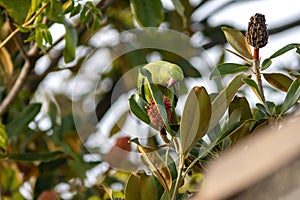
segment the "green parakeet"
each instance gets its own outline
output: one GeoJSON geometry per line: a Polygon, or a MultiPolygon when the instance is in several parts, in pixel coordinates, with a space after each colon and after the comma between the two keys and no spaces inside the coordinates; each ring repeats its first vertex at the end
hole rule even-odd
{"type": "MultiPolygon", "coordinates": [[[[163,61],[154,61],[144,66],[143,68],[147,69],[151,74],[152,83],[149,84],[154,84],[158,86],[162,93],[169,98],[171,102],[173,101],[174,97],[174,93],[173,86],[179,81],[183,80],[184,77],[182,69],[177,65],[169,62],[163,61]]],[[[138,80],[138,91],[140,96],[144,98],[149,103],[152,97],[150,92],[148,84],[145,79],[145,77],[140,74],[139,73],[138,80]]]]}

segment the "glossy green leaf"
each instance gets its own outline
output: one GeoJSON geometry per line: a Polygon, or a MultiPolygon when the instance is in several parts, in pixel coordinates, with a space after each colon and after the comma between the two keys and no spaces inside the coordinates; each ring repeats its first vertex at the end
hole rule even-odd
{"type": "Polygon", "coordinates": [[[76,47],[78,42],[78,38],[76,30],[70,25],[68,24],[65,25],[66,33],[64,37],[66,42],[65,47],[63,53],[64,59],[67,64],[75,59],[75,55],[76,47]]]}
{"type": "Polygon", "coordinates": [[[231,115],[233,111],[237,109],[241,109],[242,111],[241,120],[245,120],[250,119],[252,118],[252,114],[250,106],[248,101],[245,97],[241,97],[235,96],[232,102],[230,103],[229,108],[229,116],[231,115]]]}
{"type": "Polygon", "coordinates": [[[210,77],[210,79],[212,79],[216,77],[224,76],[225,75],[238,73],[246,70],[250,68],[250,66],[249,65],[245,65],[234,63],[222,63],[224,64],[217,65],[212,71],[210,77]]]}
{"type": "Polygon", "coordinates": [[[270,59],[276,58],[277,57],[295,48],[299,48],[300,46],[300,44],[298,43],[291,43],[293,44],[289,44],[285,46],[277,51],[272,55],[271,54],[270,59]]]}
{"type": "Polygon", "coordinates": [[[244,121],[240,121],[238,122],[237,122],[231,125],[227,128],[223,130],[220,134],[220,135],[217,140],[216,140],[214,144],[215,146],[222,142],[222,141],[230,136],[240,129],[245,123],[244,121]]]}
{"type": "Polygon", "coordinates": [[[224,88],[212,102],[212,113],[210,125],[209,130],[211,130],[216,125],[217,125],[225,113],[231,101],[234,97],[241,86],[244,84],[242,80],[244,78],[248,77],[250,76],[245,74],[242,74],[238,75],[230,82],[226,88],[224,88]]]}
{"type": "Polygon", "coordinates": [[[272,60],[269,58],[265,59],[262,63],[261,68],[261,70],[266,70],[264,69],[270,68],[268,67],[272,64],[272,60]]]}
{"type": "Polygon", "coordinates": [[[24,22],[27,16],[27,14],[30,8],[31,3],[30,0],[0,0],[0,6],[5,8],[10,16],[11,17],[12,17],[14,21],[20,25],[24,22]]]}
{"type": "Polygon", "coordinates": [[[289,88],[293,81],[292,79],[285,75],[280,73],[269,73],[271,74],[264,73],[263,75],[265,79],[266,79],[269,84],[278,89],[282,91],[287,92],[289,88]]]}
{"type": "Polygon", "coordinates": [[[232,144],[236,144],[238,142],[246,136],[250,134],[250,122],[252,121],[247,121],[244,123],[238,128],[234,131],[234,133],[229,136],[230,140],[232,144]]]}
{"type": "Polygon", "coordinates": [[[154,176],[149,176],[144,173],[132,173],[129,177],[126,184],[125,189],[125,199],[136,200],[158,200],[157,185],[154,176]]]}
{"type": "Polygon", "coordinates": [[[150,0],[152,1],[146,0],[130,0],[130,6],[133,14],[138,23],[143,27],[158,27],[161,22],[163,22],[164,18],[163,8],[162,4],[160,0],[150,0]]]}
{"type": "Polygon", "coordinates": [[[129,113],[127,112],[128,111],[124,112],[121,116],[115,123],[110,132],[109,136],[111,137],[120,131],[122,127],[123,127],[125,123],[129,113]]]}
{"type": "Polygon", "coordinates": [[[256,82],[250,78],[243,78],[243,82],[249,86],[250,86],[250,87],[256,95],[260,100],[261,101],[263,101],[262,95],[256,82]]]}
{"type": "Polygon", "coordinates": [[[42,105],[39,103],[35,103],[28,105],[25,109],[14,117],[12,121],[11,121],[7,124],[6,129],[9,138],[10,138],[17,135],[19,133],[25,129],[29,128],[28,127],[28,124],[33,120],[40,111],[42,105]]]}
{"type": "Polygon", "coordinates": [[[129,102],[130,110],[137,118],[141,120],[147,124],[150,124],[150,120],[147,113],[146,109],[147,103],[144,99],[137,94],[133,94],[129,99],[129,102]]]}
{"type": "Polygon", "coordinates": [[[225,35],[226,39],[231,46],[240,54],[245,57],[249,59],[251,59],[253,58],[250,47],[246,40],[245,36],[239,31],[238,30],[226,27],[223,27],[221,28],[225,35]]]}
{"type": "Polygon", "coordinates": [[[281,109],[281,114],[285,113],[287,111],[293,106],[294,106],[299,99],[300,97],[300,81],[296,80],[294,80],[292,84],[291,84],[284,101],[282,106],[281,109]]]}
{"type": "Polygon", "coordinates": [[[7,134],[5,128],[5,127],[0,121],[0,154],[2,153],[6,153],[7,147],[7,134]]]}
{"type": "Polygon", "coordinates": [[[63,155],[63,152],[59,151],[54,151],[56,152],[46,153],[41,153],[43,154],[35,153],[17,154],[12,154],[8,155],[9,160],[10,159],[22,161],[26,161],[30,162],[37,161],[49,161],[57,158],[58,156],[63,155]]]}
{"type": "Polygon", "coordinates": [[[197,142],[199,140],[206,134],[208,129],[211,115],[211,101],[209,96],[205,88],[196,86],[192,89],[187,98],[186,101],[181,119],[180,132],[180,143],[182,151],[182,154],[187,155],[191,150],[197,142]]]}
{"type": "Polygon", "coordinates": [[[158,153],[158,152],[151,149],[138,144],[137,146],[138,148],[139,153],[140,152],[143,159],[147,165],[147,166],[153,173],[158,179],[160,183],[161,183],[165,190],[170,191],[172,184],[172,178],[169,169],[166,164],[162,159],[158,153]]]}

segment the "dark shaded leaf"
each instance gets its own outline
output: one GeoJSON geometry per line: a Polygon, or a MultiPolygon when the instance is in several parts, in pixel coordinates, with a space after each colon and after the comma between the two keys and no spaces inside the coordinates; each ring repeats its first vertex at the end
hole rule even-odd
{"type": "Polygon", "coordinates": [[[172,178],[169,169],[166,164],[162,159],[158,153],[157,151],[154,151],[151,149],[138,144],[137,146],[138,148],[139,153],[140,152],[142,157],[146,163],[148,167],[154,174],[165,189],[165,190],[170,191],[172,184],[172,178]]]}
{"type": "Polygon", "coordinates": [[[267,81],[270,84],[274,87],[282,91],[287,92],[289,88],[293,81],[292,79],[285,75],[280,73],[272,73],[268,74],[264,73],[263,75],[264,77],[267,81]]]}
{"type": "Polygon", "coordinates": [[[139,119],[147,124],[150,124],[150,120],[147,113],[146,109],[147,103],[144,99],[137,94],[133,94],[129,99],[130,111],[139,119]]]}
{"type": "Polygon", "coordinates": [[[0,0],[0,6],[5,8],[8,12],[11,17],[12,17],[14,21],[20,25],[24,22],[27,16],[27,14],[31,5],[31,4],[30,0],[0,0]]]}
{"type": "Polygon", "coordinates": [[[241,120],[245,120],[250,119],[252,118],[252,114],[250,106],[248,101],[245,97],[241,97],[235,96],[232,102],[230,103],[229,108],[229,117],[233,111],[237,109],[241,109],[242,111],[241,120]]]}
{"type": "Polygon", "coordinates": [[[136,200],[157,200],[158,198],[157,189],[157,185],[154,176],[149,176],[144,173],[132,173],[129,177],[126,184],[125,189],[125,199],[136,200]]]}
{"type": "Polygon", "coordinates": [[[146,0],[130,0],[130,6],[133,14],[135,18],[140,25],[144,27],[157,27],[164,19],[163,7],[161,1],[159,0],[150,0],[152,1],[146,0]]]}
{"type": "Polygon", "coordinates": [[[59,156],[64,154],[63,152],[59,151],[55,151],[55,152],[39,154],[38,153],[34,153],[18,154],[14,154],[8,155],[9,160],[10,159],[22,161],[26,161],[30,162],[37,161],[49,161],[55,159],[59,156]]]}

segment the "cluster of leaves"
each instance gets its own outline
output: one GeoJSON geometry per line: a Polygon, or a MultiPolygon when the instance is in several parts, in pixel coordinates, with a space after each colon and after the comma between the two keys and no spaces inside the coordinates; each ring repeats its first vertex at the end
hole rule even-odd
{"type": "MultiPolygon", "coordinates": [[[[236,96],[242,85],[247,84],[259,94],[255,81],[246,73],[236,75],[225,89],[216,94],[209,94],[204,87],[195,87],[188,95],[182,114],[174,113],[179,120],[175,123],[169,124],[164,111],[159,106],[171,142],[166,145],[143,146],[138,139],[133,139],[145,163],[154,174],[149,176],[141,171],[130,173],[108,169],[97,181],[101,184],[101,188],[97,185],[87,186],[87,171],[101,164],[102,160],[91,160],[83,159],[92,152],[86,149],[78,135],[74,122],[71,106],[72,102],[64,96],[57,95],[38,104],[34,96],[40,83],[49,73],[62,70],[59,65],[61,60],[67,63],[72,61],[76,64],[67,69],[75,76],[86,57],[77,60],[76,50],[79,45],[85,45],[96,51],[94,46],[86,42],[97,31],[105,26],[120,32],[130,29],[136,28],[133,17],[141,27],[157,26],[166,21],[171,29],[189,32],[191,36],[197,32],[191,27],[196,23],[191,19],[192,13],[207,2],[204,0],[196,6],[185,0],[172,0],[175,10],[164,9],[160,0],[100,1],[95,5],[91,1],[69,0],[62,1],[52,0],[0,0],[0,24],[1,28],[0,59],[0,100],[1,121],[0,126],[0,179],[1,197],[15,199],[33,198],[48,199],[47,195],[54,191],[62,197],[69,195],[76,199],[168,199],[173,198],[184,199],[196,190],[198,183],[202,181],[202,174],[208,160],[217,157],[219,153],[246,135],[251,133],[258,127],[291,112],[299,97],[299,73],[291,70],[287,75],[276,73],[263,73],[264,78],[274,87],[287,93],[283,104],[277,105],[271,102],[260,102],[255,109],[251,108],[246,97],[236,96]],[[33,69],[38,66],[39,59],[53,49],[57,51],[50,55],[51,63],[48,69],[42,74],[35,73],[33,69]],[[66,33],[56,40],[50,27],[57,23],[63,25],[66,33]],[[3,101],[10,95],[10,91],[15,91],[15,98],[11,101],[7,110],[2,110],[3,101]],[[180,163],[177,167],[170,152],[177,153],[180,163]],[[113,190],[111,186],[117,182],[125,189],[113,190]],[[22,90],[11,89],[20,82],[24,85],[22,90]],[[65,41],[65,47],[60,51],[60,41],[65,41]],[[61,185],[69,187],[60,193],[61,185]],[[209,142],[203,139],[204,134],[208,136],[209,142]],[[27,190],[27,196],[23,196],[22,190],[27,190]],[[43,119],[49,126],[43,127],[43,119]],[[26,73],[28,62],[30,67],[26,73]],[[222,117],[227,113],[227,118],[222,117]]],[[[180,65],[186,77],[201,77],[200,73],[182,58],[171,53],[160,50],[146,49],[129,53],[117,59],[110,70],[103,74],[103,80],[109,78],[114,84],[131,67],[146,63],[148,55],[157,51],[163,59],[180,65]]],[[[222,63],[213,70],[211,78],[251,70],[251,53],[245,53],[245,46],[237,46],[231,43],[247,64],[222,63]]],[[[212,27],[207,20],[213,12],[198,23],[203,25],[203,34],[212,42],[204,46],[207,48],[225,41],[218,27],[212,27]]],[[[130,99],[131,110],[141,120],[152,126],[146,113],[145,107],[148,103],[136,93],[130,99]],[[138,115],[134,110],[141,111],[138,115]]],[[[112,91],[102,91],[97,113],[99,120],[110,107],[112,91]]],[[[267,69],[272,63],[273,59],[292,49],[299,51],[299,44],[289,44],[262,62],[261,70],[267,69]]],[[[162,95],[160,89],[152,85],[149,90],[156,102],[162,103],[162,95]]],[[[120,116],[120,123],[111,130],[111,136],[118,133],[128,116],[127,112],[120,116]]],[[[150,82],[150,76],[143,72],[143,77],[150,82]]],[[[156,143],[159,138],[152,137],[152,143],[156,143]]],[[[230,37],[241,37],[239,32],[230,37]]],[[[214,9],[219,10],[232,3],[227,3],[223,7],[214,9]]],[[[227,37],[229,43],[236,41],[227,37]]],[[[126,92],[132,87],[120,92],[126,92]]]]}
{"type": "MultiPolygon", "coordinates": [[[[172,141],[166,143],[168,151],[166,151],[164,156],[171,157],[168,148],[173,148],[179,158],[179,162],[177,167],[167,165],[162,156],[157,153],[157,149],[164,148],[166,146],[156,146],[156,148],[152,149],[139,143],[137,138],[133,140],[137,145],[142,158],[155,177],[160,182],[155,187],[161,187],[165,190],[165,194],[156,193],[156,199],[185,199],[192,193],[195,186],[188,181],[195,183],[200,182],[207,160],[218,157],[219,153],[225,150],[246,136],[249,135],[262,126],[270,124],[278,124],[283,117],[291,112],[291,108],[295,108],[300,98],[300,83],[298,74],[291,70],[290,74],[293,78],[281,73],[262,73],[266,81],[274,88],[275,92],[284,92],[286,93],[283,103],[276,103],[272,101],[266,101],[258,84],[247,71],[251,72],[254,65],[252,61],[253,57],[251,52],[250,47],[242,33],[234,29],[223,27],[224,32],[227,40],[237,52],[227,50],[247,62],[245,64],[227,63],[222,63],[218,65],[212,70],[211,78],[221,77],[231,74],[237,74],[223,90],[218,93],[208,94],[206,89],[201,86],[194,87],[188,94],[179,123],[175,123],[169,124],[164,106],[158,106],[158,110],[165,125],[164,126],[168,133],[172,141]],[[251,108],[246,96],[241,96],[237,95],[242,85],[246,85],[252,89],[260,101],[255,108],[251,108]],[[206,134],[210,141],[202,139],[206,134]],[[172,175],[177,173],[177,177],[172,175]],[[224,119],[224,115],[228,116],[224,119]]],[[[132,96],[129,100],[131,111],[139,119],[153,127],[147,115],[147,103],[143,97],[144,94],[139,93],[132,96]]],[[[148,92],[158,105],[164,105],[162,100],[163,96],[162,90],[151,81],[159,74],[144,73],[146,69],[140,69],[140,76],[144,76],[149,88],[148,92]]],[[[290,44],[277,51],[268,58],[264,60],[259,68],[262,71],[268,68],[271,64],[271,60],[285,53],[290,50],[295,49],[298,54],[300,44],[290,44]]],[[[133,193],[140,189],[132,189],[133,180],[129,179],[124,191],[130,190],[133,193]]],[[[141,191],[151,187],[146,184],[151,184],[151,176],[149,176],[141,191]]],[[[258,76],[258,73],[253,73],[254,76],[258,76]]],[[[272,97],[272,93],[266,98],[272,97]]],[[[249,98],[253,99],[251,94],[249,98]]],[[[140,197],[131,199],[139,199],[140,197]]]]}

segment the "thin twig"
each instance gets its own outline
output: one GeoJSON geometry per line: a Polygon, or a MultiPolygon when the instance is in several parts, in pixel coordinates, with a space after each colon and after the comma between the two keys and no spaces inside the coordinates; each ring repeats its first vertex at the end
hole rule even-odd
{"type": "MultiPolygon", "coordinates": [[[[0,119],[7,110],[10,104],[15,98],[19,91],[23,85],[29,73],[34,66],[34,61],[31,61],[31,59],[27,59],[26,58],[25,63],[16,81],[11,89],[5,98],[1,103],[0,106],[0,119]]],[[[31,48],[31,49],[28,54],[28,57],[31,58],[35,56],[33,55],[36,55],[38,51],[38,48],[36,44],[31,48]]]]}

